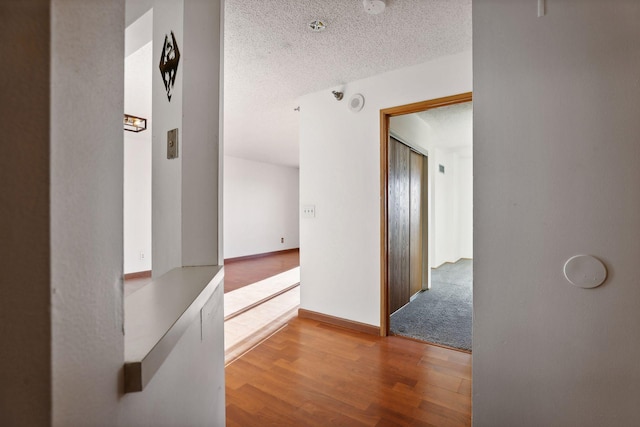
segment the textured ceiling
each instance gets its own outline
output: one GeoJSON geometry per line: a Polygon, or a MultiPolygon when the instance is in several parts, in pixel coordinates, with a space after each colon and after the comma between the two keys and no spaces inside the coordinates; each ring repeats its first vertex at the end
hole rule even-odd
{"type": "Polygon", "coordinates": [[[448,149],[463,149],[470,150],[472,146],[473,134],[472,111],[472,102],[466,102],[449,106],[432,109],[418,113],[416,113],[418,117],[428,124],[432,131],[438,147],[448,149]]]}
{"type": "Polygon", "coordinates": [[[225,153],[233,156],[298,167],[298,113],[293,111],[299,96],[322,89],[337,87],[344,83],[471,49],[471,0],[387,0],[386,10],[379,15],[366,15],[361,0],[225,0],[224,57],[224,125],[225,153]],[[326,31],[315,33],[308,29],[307,24],[318,17],[327,23],[326,31]]]}

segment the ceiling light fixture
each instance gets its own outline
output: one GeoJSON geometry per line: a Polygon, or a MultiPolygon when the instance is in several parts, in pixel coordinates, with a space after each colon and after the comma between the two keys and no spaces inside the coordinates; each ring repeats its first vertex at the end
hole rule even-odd
{"type": "Polygon", "coordinates": [[[308,25],[311,30],[315,32],[320,32],[326,29],[326,25],[325,21],[318,19],[311,21],[308,25]]]}
{"type": "Polygon", "coordinates": [[[383,12],[386,6],[386,1],[384,0],[363,0],[363,3],[365,11],[369,14],[375,15],[380,13],[383,12]]]}

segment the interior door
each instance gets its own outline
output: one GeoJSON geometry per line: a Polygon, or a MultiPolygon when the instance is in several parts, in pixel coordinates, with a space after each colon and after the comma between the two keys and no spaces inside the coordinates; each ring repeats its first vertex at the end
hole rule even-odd
{"type": "Polygon", "coordinates": [[[389,138],[388,157],[388,263],[389,311],[390,315],[410,301],[409,277],[410,231],[410,149],[406,146],[393,138],[389,138]]]}

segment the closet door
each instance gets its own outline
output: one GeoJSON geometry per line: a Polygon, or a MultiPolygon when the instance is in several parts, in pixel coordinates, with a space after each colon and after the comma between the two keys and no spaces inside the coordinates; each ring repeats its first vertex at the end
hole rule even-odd
{"type": "Polygon", "coordinates": [[[409,147],[390,137],[388,153],[388,183],[389,187],[388,202],[388,275],[389,297],[389,313],[391,314],[409,302],[410,296],[409,280],[410,252],[410,156],[411,152],[409,147]]]}
{"type": "Polygon", "coordinates": [[[423,156],[411,150],[410,157],[410,216],[409,223],[410,260],[409,264],[410,272],[410,286],[409,295],[412,296],[422,289],[423,271],[423,200],[423,156]]]}

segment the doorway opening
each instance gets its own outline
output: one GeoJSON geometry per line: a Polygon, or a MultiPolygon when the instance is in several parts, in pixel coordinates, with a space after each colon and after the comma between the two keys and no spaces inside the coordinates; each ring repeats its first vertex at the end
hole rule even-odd
{"type": "Polygon", "coordinates": [[[124,138],[123,171],[124,175],[123,198],[123,244],[124,292],[125,296],[132,294],[151,282],[152,270],[152,116],[153,109],[152,88],[153,53],[153,9],[149,9],[125,28],[124,109],[124,138]],[[144,126],[139,125],[139,120],[144,126]]]}
{"type": "Polygon", "coordinates": [[[404,336],[442,346],[471,352],[472,272],[472,92],[452,96],[381,110],[381,333],[404,336]]]}

